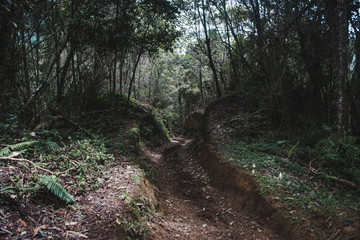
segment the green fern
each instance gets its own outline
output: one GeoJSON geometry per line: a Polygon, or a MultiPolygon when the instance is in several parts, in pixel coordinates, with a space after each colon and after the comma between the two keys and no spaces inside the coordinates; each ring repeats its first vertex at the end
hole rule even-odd
{"type": "Polygon", "coordinates": [[[10,155],[11,153],[11,151],[9,147],[5,147],[5,148],[0,149],[0,157],[6,157],[10,155]]]}
{"type": "Polygon", "coordinates": [[[3,194],[16,194],[16,193],[13,189],[12,187],[8,186],[7,187],[1,188],[0,189],[0,195],[3,194]]]}
{"type": "Polygon", "coordinates": [[[39,140],[34,146],[37,151],[44,152],[61,152],[62,150],[60,146],[55,142],[50,140],[39,140]]]}
{"type": "Polygon", "coordinates": [[[50,141],[46,141],[47,149],[49,151],[59,152],[63,150],[61,148],[56,142],[50,141]]]}
{"type": "Polygon", "coordinates": [[[38,141],[27,141],[25,142],[17,143],[6,147],[1,149],[0,150],[0,157],[6,157],[10,155],[12,151],[25,149],[27,147],[37,142],[38,141]]]}
{"type": "Polygon", "coordinates": [[[39,184],[46,186],[46,188],[56,196],[65,201],[68,203],[73,203],[74,201],[72,197],[65,189],[61,184],[57,182],[56,177],[52,175],[53,176],[46,175],[41,178],[39,182],[41,183],[39,184]]]}
{"type": "Polygon", "coordinates": [[[25,141],[27,142],[23,142],[19,143],[9,146],[11,150],[20,150],[24,149],[24,148],[29,146],[37,142],[38,141],[25,141]]]}

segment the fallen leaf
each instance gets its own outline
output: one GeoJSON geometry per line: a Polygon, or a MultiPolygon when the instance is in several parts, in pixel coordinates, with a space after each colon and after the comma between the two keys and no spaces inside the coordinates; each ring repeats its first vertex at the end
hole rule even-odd
{"type": "Polygon", "coordinates": [[[23,220],[22,219],[18,219],[18,223],[22,226],[27,227],[27,223],[23,220]]]}
{"type": "Polygon", "coordinates": [[[77,222],[65,222],[65,225],[68,226],[73,226],[77,224],[77,222]]]}
{"type": "Polygon", "coordinates": [[[32,237],[35,237],[38,233],[40,229],[40,227],[36,228],[33,230],[33,233],[32,237]]]}
{"type": "Polygon", "coordinates": [[[78,237],[87,238],[85,239],[89,238],[84,234],[77,232],[71,231],[67,231],[66,234],[71,235],[73,237],[78,237]]]}

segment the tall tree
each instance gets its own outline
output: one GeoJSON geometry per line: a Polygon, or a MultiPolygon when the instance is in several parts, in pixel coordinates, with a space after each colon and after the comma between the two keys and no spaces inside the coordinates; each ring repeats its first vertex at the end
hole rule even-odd
{"type": "Polygon", "coordinates": [[[345,83],[347,80],[347,70],[348,66],[347,55],[348,30],[347,7],[347,1],[343,0],[330,0],[326,2],[329,14],[329,24],[331,31],[331,49],[332,57],[331,61],[332,63],[333,79],[336,84],[337,88],[337,120],[338,138],[344,138],[345,130],[345,124],[346,119],[345,112],[345,83]]]}
{"type": "Polygon", "coordinates": [[[208,25],[207,10],[210,6],[209,1],[205,0],[207,1],[201,0],[201,6],[195,1],[197,12],[201,22],[203,31],[204,33],[206,49],[206,55],[208,58],[209,65],[212,71],[217,95],[219,99],[222,95],[219,80],[213,57],[212,49],[211,44],[211,40],[210,38],[208,25]]]}

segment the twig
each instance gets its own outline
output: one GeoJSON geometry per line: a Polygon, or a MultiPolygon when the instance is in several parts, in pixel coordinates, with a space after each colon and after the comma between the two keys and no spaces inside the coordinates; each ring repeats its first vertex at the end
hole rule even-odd
{"type": "Polygon", "coordinates": [[[61,175],[68,172],[69,171],[76,169],[76,167],[72,167],[66,170],[61,172],[57,172],[57,175],[61,175]]]}
{"type": "Polygon", "coordinates": [[[330,239],[334,239],[341,231],[341,229],[339,230],[334,234],[332,235],[330,239]]]}
{"type": "Polygon", "coordinates": [[[0,160],[16,161],[19,162],[26,162],[31,164],[36,168],[40,170],[44,171],[53,175],[54,175],[54,172],[51,171],[36,165],[35,163],[29,160],[25,159],[19,159],[11,157],[0,157],[0,160]]]}
{"type": "Polygon", "coordinates": [[[13,235],[13,233],[6,229],[2,227],[0,227],[0,230],[7,233],[11,235],[13,235]]]}

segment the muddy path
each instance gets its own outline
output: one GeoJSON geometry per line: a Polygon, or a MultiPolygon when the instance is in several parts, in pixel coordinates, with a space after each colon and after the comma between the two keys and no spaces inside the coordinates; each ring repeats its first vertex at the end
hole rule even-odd
{"type": "Polygon", "coordinates": [[[180,138],[175,138],[169,143],[165,145],[153,152],[148,152],[149,160],[155,173],[157,181],[159,206],[158,207],[158,217],[151,222],[149,237],[151,239],[283,239],[277,232],[270,227],[272,219],[262,216],[255,211],[247,208],[239,202],[234,197],[231,191],[221,186],[216,186],[210,178],[207,173],[199,164],[192,155],[191,146],[191,141],[180,138]]]}

